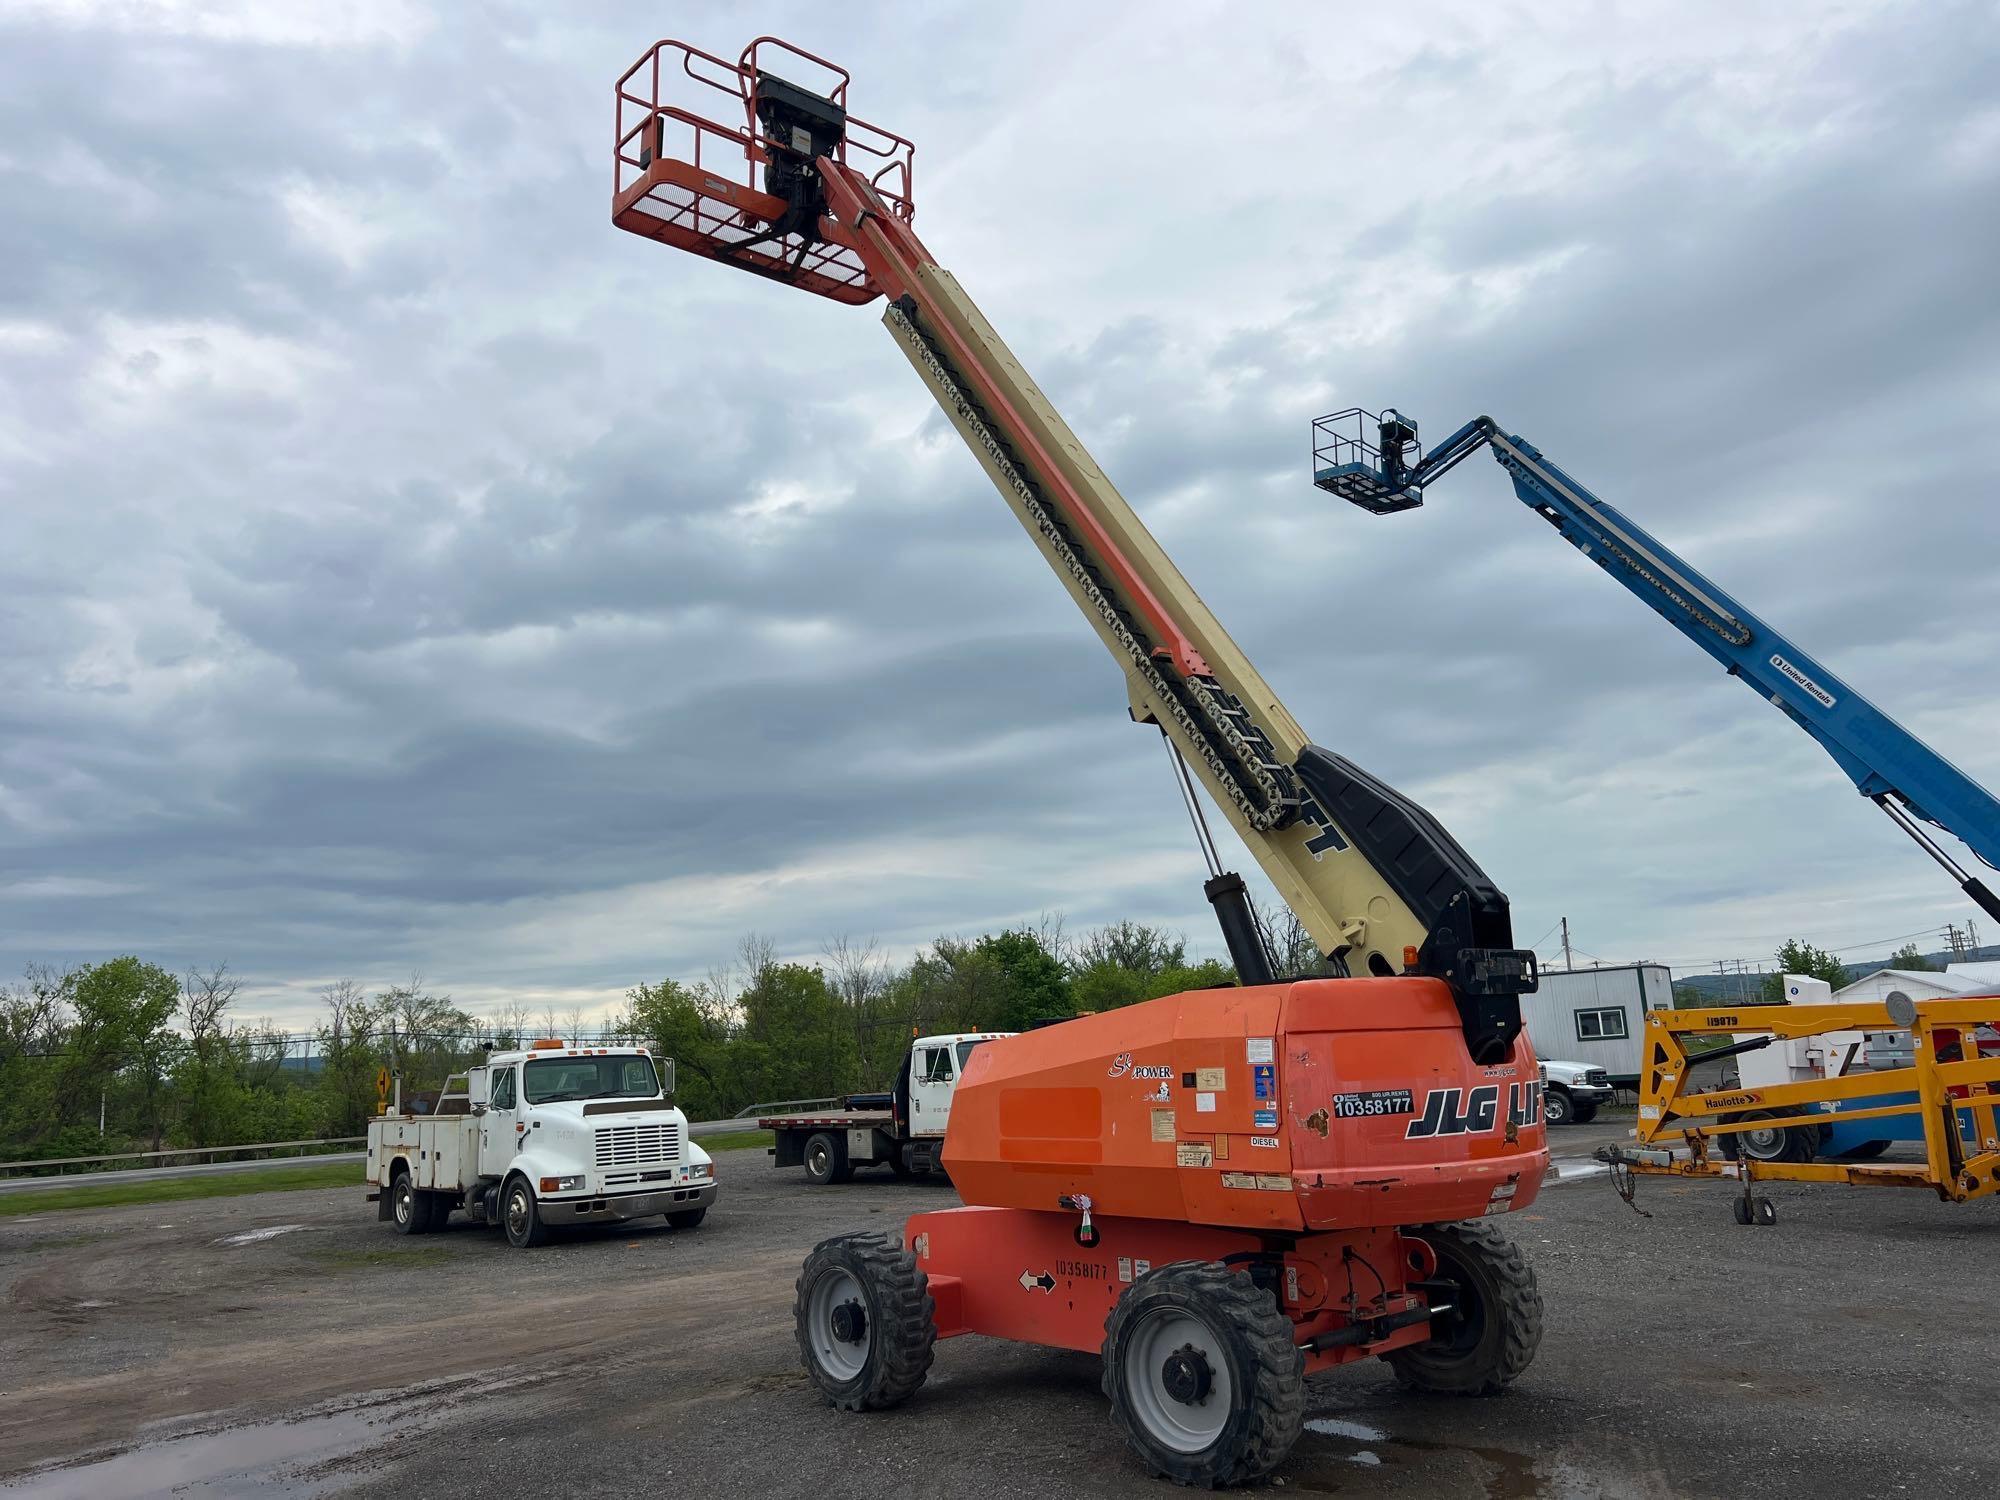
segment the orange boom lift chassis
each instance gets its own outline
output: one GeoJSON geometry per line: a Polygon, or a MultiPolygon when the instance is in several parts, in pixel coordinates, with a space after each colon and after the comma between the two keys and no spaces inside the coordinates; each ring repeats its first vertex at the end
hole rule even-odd
{"type": "Polygon", "coordinates": [[[899,1239],[850,1235],[816,1246],[798,1279],[797,1336],[806,1367],[830,1403],[849,1411],[893,1406],[917,1391],[939,1338],[975,1333],[1100,1354],[1115,1423],[1153,1471],[1187,1484],[1241,1483],[1278,1465],[1301,1431],[1306,1373],[1378,1356],[1421,1391],[1494,1394],[1523,1371],[1540,1341],[1541,1305],[1531,1269],[1488,1219],[1533,1202],[1548,1164],[1537,1067],[1520,1025],[1519,994],[1534,987],[1533,956],[1513,948],[1506,899],[1426,811],[1338,755],[1311,744],[957,285],[913,234],[913,144],[850,113],[844,70],[772,38],[758,38],[733,62],[666,40],[644,54],[618,83],[613,220],[620,229],[844,303],[889,299],[883,321],[1126,673],[1133,717],[1165,735],[1213,877],[1207,882],[1243,986],[1183,994],[983,1044],[964,1066],[942,1157],[966,1207],[914,1215],[899,1239]],[[1195,785],[1221,808],[1342,977],[1276,982],[1238,877],[1219,869],[1195,785]]]}

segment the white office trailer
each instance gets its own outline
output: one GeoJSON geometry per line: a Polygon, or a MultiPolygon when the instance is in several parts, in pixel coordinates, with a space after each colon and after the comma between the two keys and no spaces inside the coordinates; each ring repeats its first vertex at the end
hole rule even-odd
{"type": "Polygon", "coordinates": [[[1543,968],[1537,992],[1521,997],[1524,1024],[1538,1057],[1573,1061],[1604,1069],[1616,1086],[1635,1088],[1640,1068],[1644,1011],[1669,1008],[1673,1005],[1671,971],[1664,965],[1639,964],[1567,971],[1543,968]]]}

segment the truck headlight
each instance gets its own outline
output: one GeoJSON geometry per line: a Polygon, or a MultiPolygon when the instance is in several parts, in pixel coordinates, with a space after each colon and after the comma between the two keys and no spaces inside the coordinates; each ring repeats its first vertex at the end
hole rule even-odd
{"type": "Polygon", "coordinates": [[[583,1190],[586,1186],[586,1177],[582,1174],[540,1178],[540,1192],[566,1192],[583,1190]]]}
{"type": "Polygon", "coordinates": [[[688,1176],[692,1179],[702,1179],[712,1177],[713,1173],[712,1161],[692,1164],[688,1170],[688,1176]]]}

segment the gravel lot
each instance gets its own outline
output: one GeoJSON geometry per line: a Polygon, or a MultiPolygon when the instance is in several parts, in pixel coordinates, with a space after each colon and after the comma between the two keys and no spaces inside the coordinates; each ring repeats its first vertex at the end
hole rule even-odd
{"type": "MultiPolygon", "coordinates": [[[[833,1232],[894,1228],[908,1211],[952,1203],[950,1188],[865,1174],[843,1188],[814,1189],[748,1150],[721,1155],[723,1198],[700,1230],[592,1230],[524,1254],[477,1227],[400,1240],[354,1189],[24,1216],[0,1225],[0,1476],[0,1492],[105,1499],[135,1494],[580,1495],[671,1491],[720,1496],[1159,1495],[1108,1427],[1095,1359],[968,1338],[942,1344],[928,1386],[902,1411],[859,1417],[825,1410],[805,1382],[791,1337],[791,1286],[804,1250],[833,1232]]],[[[1989,1313],[2000,1204],[1946,1205],[1912,1192],[1775,1188],[1777,1228],[1737,1228],[1721,1186],[1643,1182],[1639,1218],[1595,1175],[1554,1185],[1510,1223],[1540,1274],[1550,1316],[1539,1360],[1509,1396],[1477,1403],[1408,1398],[1375,1363],[1313,1380],[1310,1429],[1272,1486],[1292,1493],[1448,1497],[1831,1497],[1989,1493],[2000,1474],[1987,1434],[1999,1390],[1989,1313]]],[[[1574,1165],[1624,1127],[1606,1122],[1557,1132],[1555,1150],[1574,1165]]]]}

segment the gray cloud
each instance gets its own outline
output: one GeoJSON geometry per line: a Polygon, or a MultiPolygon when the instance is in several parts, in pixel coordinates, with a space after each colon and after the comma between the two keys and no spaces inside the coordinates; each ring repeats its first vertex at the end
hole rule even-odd
{"type": "MultiPolygon", "coordinates": [[[[696,974],[751,926],[804,953],[841,930],[904,945],[1061,909],[1077,924],[1129,914],[1177,923],[1213,950],[1194,857],[1155,745],[1124,721],[1119,679],[868,314],[817,303],[614,233],[604,221],[609,82],[658,26],[640,6],[574,17],[503,5],[463,18],[392,5],[326,14],[27,9],[0,32],[0,968],[136,949],[170,963],[231,959],[281,1018],[324,978],[410,970],[477,1001],[516,989],[596,998],[658,973],[696,974]]],[[[2000,780],[1986,663],[1996,654],[1991,247],[2000,228],[2000,51],[1970,10],[1857,7],[1820,20],[1606,21],[1581,7],[1514,36],[1478,7],[1432,37],[1389,15],[1355,26],[1194,10],[1145,20],[963,9],[935,19],[773,22],[853,66],[858,109],[919,139],[919,224],[1314,734],[1428,800],[1512,893],[1524,941],[1565,913],[1594,953],[1688,960],[1757,952],[1792,931],[1851,943],[1964,917],[1949,890],[1811,746],[1524,515],[1500,474],[1476,464],[1394,521],[1336,508],[1306,484],[1306,420],[1333,405],[1398,403],[1435,435],[1482,410],[1515,427],[1990,784],[2000,780]]]]}

